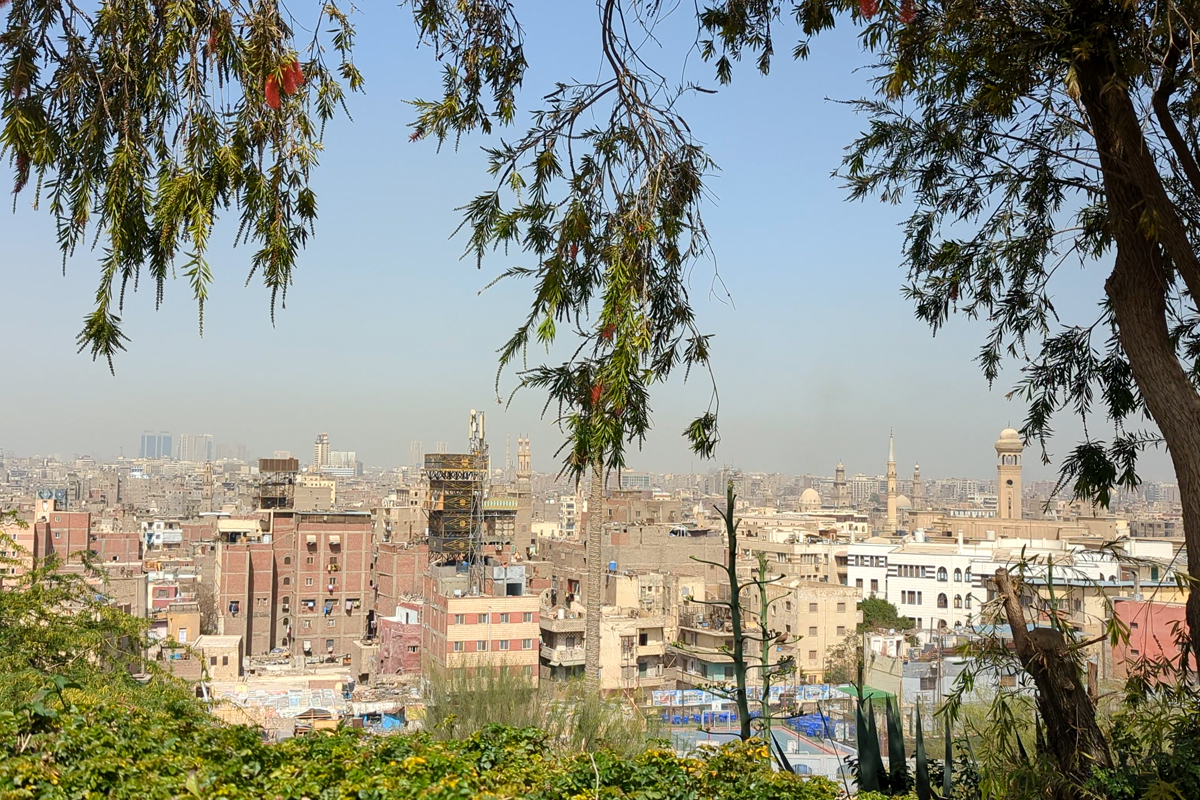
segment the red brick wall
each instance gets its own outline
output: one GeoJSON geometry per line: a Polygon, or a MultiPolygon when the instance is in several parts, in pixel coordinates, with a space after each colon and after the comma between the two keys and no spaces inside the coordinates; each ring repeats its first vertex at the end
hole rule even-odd
{"type": "Polygon", "coordinates": [[[418,674],[421,670],[421,657],[422,627],[420,623],[408,624],[387,619],[380,619],[378,625],[380,641],[379,668],[380,674],[418,674]]]}

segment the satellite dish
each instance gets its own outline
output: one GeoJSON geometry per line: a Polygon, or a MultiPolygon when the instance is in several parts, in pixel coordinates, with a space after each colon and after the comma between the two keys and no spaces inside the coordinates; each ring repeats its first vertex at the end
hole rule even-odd
{"type": "Polygon", "coordinates": [[[889,635],[895,635],[896,632],[894,628],[893,629],[889,629],[889,635]]]}

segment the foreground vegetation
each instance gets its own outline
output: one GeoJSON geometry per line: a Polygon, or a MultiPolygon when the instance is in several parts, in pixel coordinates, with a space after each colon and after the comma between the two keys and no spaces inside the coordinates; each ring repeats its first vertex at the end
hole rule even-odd
{"type": "Polygon", "coordinates": [[[630,758],[605,748],[593,753],[552,747],[543,731],[489,726],[464,739],[437,741],[430,735],[371,736],[348,730],[300,737],[280,744],[265,744],[255,729],[217,724],[194,702],[159,691],[156,703],[137,703],[128,695],[53,688],[36,704],[0,711],[0,798],[135,798],[145,800],[186,797],[287,799],[298,798],[424,798],[532,798],[635,797],[651,800],[686,798],[832,800],[841,793],[833,782],[773,772],[766,749],[757,743],[729,745],[705,760],[677,758],[670,750],[651,747],[630,758]]]}

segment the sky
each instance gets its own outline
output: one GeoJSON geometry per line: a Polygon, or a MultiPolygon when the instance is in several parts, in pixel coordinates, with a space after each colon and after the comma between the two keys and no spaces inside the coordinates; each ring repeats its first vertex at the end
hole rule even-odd
{"type": "MultiPolygon", "coordinates": [[[[308,461],[316,433],[329,432],[332,449],[354,450],[365,464],[384,467],[408,463],[410,441],[464,447],[470,408],[486,411],[494,465],[503,460],[505,437],[531,436],[534,469],[552,471],[562,436],[533,390],[507,400],[516,378],[504,373],[496,390],[496,350],[523,318],[531,297],[531,285],[505,282],[481,292],[500,271],[523,260],[519,252],[463,261],[457,207],[489,186],[479,136],[438,152],[434,142],[408,142],[412,98],[435,96],[440,74],[429,50],[418,48],[410,13],[390,3],[360,4],[356,62],[367,78],[366,92],[349,100],[353,119],[331,123],[313,183],[320,203],[316,235],[302,256],[285,306],[271,323],[267,291],[246,279],[251,250],[231,247],[232,224],[219,224],[209,255],[215,279],[200,336],[196,308],[182,279],[169,284],[160,310],[146,288],[128,298],[123,318],[131,341],[110,375],[107,365],[76,352],[75,340],[98,282],[95,253],[80,252],[62,268],[50,215],[31,209],[28,191],[12,213],[0,213],[0,333],[4,338],[0,449],[20,455],[136,456],[142,430],[213,434],[219,443],[246,444],[252,456],[285,449],[308,461]]],[[[864,121],[838,101],[866,94],[869,60],[847,30],[821,37],[805,63],[780,55],[766,78],[743,64],[730,87],[719,87],[694,53],[683,59],[695,30],[685,3],[643,54],[661,71],[719,91],[687,100],[684,115],[720,168],[708,183],[713,198],[705,210],[715,260],[695,266],[690,283],[701,327],[712,333],[723,439],[713,462],[695,458],[680,435],[687,421],[707,407],[709,386],[700,378],[655,389],[654,431],[629,461],[632,469],[685,472],[729,464],[750,471],[829,474],[840,459],[852,473],[882,474],[891,430],[901,475],[918,462],[925,476],[992,476],[998,432],[1023,420],[1025,406],[1005,397],[1019,374],[1012,367],[990,388],[974,361],[986,328],[958,318],[934,338],[901,294],[902,207],[851,201],[833,171],[864,121]]],[[[600,68],[594,3],[519,0],[530,68],[519,101],[526,115],[561,78],[594,78],[600,68]]],[[[1053,289],[1065,322],[1092,322],[1105,271],[1063,269],[1053,289]]],[[[1077,422],[1061,419],[1051,456],[1061,456],[1081,435],[1077,422]]],[[[1171,479],[1169,460],[1158,454],[1145,461],[1144,478],[1171,479]]],[[[1025,459],[1027,480],[1055,475],[1032,454],[1025,459]]],[[[777,51],[786,55],[797,32],[784,25],[777,51]]]]}

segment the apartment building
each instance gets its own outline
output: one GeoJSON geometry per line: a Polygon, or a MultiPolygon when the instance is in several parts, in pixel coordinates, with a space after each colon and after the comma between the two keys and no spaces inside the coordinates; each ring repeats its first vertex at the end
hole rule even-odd
{"type": "Polygon", "coordinates": [[[429,597],[424,624],[424,637],[422,648],[426,665],[433,670],[446,669],[508,668],[537,681],[538,677],[540,601],[538,595],[503,596],[450,594],[435,592],[429,597]]]}

